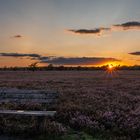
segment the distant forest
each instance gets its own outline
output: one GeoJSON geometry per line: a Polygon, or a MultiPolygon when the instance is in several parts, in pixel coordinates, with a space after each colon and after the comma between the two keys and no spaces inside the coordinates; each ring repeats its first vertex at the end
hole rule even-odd
{"type": "MultiPolygon", "coordinates": [[[[83,71],[87,71],[98,70],[106,70],[108,69],[108,65],[105,65],[97,67],[90,67],[76,66],[72,67],[72,66],[67,67],[69,66],[55,66],[51,64],[50,64],[47,66],[41,66],[43,67],[37,66],[37,64],[35,63],[33,64],[32,64],[27,67],[2,67],[1,66],[0,71],[10,71],[8,70],[15,71],[29,71],[27,70],[32,71],[51,71],[55,70],[54,71],[56,70],[61,71],[65,70],[67,71],[72,70],[81,71],[79,70],[83,71]]],[[[120,66],[114,66],[114,68],[112,69],[117,70],[140,70],[140,65],[128,66],[122,66],[118,65],[120,66]]]]}

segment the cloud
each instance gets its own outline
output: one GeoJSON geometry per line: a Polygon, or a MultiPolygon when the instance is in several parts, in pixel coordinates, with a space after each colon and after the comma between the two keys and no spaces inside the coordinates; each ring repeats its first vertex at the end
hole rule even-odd
{"type": "Polygon", "coordinates": [[[0,53],[0,56],[7,57],[22,58],[27,58],[31,60],[37,60],[37,63],[44,63],[48,64],[61,65],[98,65],[103,64],[109,62],[120,61],[122,61],[114,58],[95,57],[64,57],[48,56],[44,56],[37,54],[32,54],[16,53],[0,53]]]}
{"type": "Polygon", "coordinates": [[[115,31],[123,31],[136,29],[134,30],[140,30],[140,22],[135,21],[131,21],[129,22],[128,22],[120,24],[113,25],[110,27],[104,27],[92,29],[70,29],[66,31],[72,32],[76,34],[84,34],[82,35],[87,34],[91,34],[99,36],[104,35],[102,34],[108,31],[112,32],[115,31]]]}
{"type": "Polygon", "coordinates": [[[35,58],[39,58],[42,57],[38,54],[30,54],[16,53],[0,53],[0,56],[9,57],[28,57],[35,58]]]}
{"type": "Polygon", "coordinates": [[[68,58],[64,57],[58,57],[50,58],[48,57],[47,59],[43,59],[39,62],[44,63],[45,63],[57,65],[95,65],[102,64],[108,62],[117,61],[121,61],[119,60],[114,58],[110,58],[96,57],[72,57],[68,58]]]}
{"type": "Polygon", "coordinates": [[[108,31],[111,29],[109,28],[97,28],[93,29],[79,29],[77,30],[73,29],[67,30],[74,33],[83,34],[90,34],[99,35],[100,36],[104,31],[108,31]]]}
{"type": "Polygon", "coordinates": [[[132,22],[128,22],[121,24],[117,24],[112,26],[112,29],[115,29],[118,30],[116,29],[121,30],[125,30],[123,31],[128,30],[134,29],[139,30],[140,28],[140,22],[134,21],[130,21],[132,22]]]}
{"type": "Polygon", "coordinates": [[[128,54],[135,55],[140,55],[140,52],[132,52],[128,54]]]}
{"type": "Polygon", "coordinates": [[[13,38],[23,38],[23,36],[18,34],[19,35],[14,35],[13,38]]]}

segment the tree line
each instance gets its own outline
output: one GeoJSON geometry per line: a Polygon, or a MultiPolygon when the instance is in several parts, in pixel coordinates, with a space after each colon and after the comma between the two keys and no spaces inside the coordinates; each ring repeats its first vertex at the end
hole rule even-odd
{"type": "MultiPolygon", "coordinates": [[[[74,70],[78,71],[82,70],[80,71],[84,70],[82,71],[102,70],[106,70],[108,69],[108,65],[98,66],[99,67],[92,66],[92,67],[76,66],[55,66],[52,64],[47,65],[49,66],[38,66],[37,63],[34,63],[32,64],[27,67],[8,67],[4,66],[6,67],[1,67],[0,70],[3,71],[9,70],[14,71],[52,71],[59,70],[57,71],[70,70],[74,70]]],[[[128,66],[123,66],[117,65],[119,66],[115,66],[114,69],[117,70],[140,70],[140,65],[128,66]]]]}

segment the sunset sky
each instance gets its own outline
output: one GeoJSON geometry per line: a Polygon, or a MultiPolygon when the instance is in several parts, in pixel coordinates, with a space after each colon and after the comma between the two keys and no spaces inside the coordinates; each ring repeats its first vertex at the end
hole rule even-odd
{"type": "Polygon", "coordinates": [[[125,65],[140,65],[140,0],[0,0],[0,67],[7,66],[27,66],[33,62],[38,62],[42,65],[52,64],[59,65],[81,65],[88,66],[92,65],[94,66],[107,64],[109,63],[125,65]]]}

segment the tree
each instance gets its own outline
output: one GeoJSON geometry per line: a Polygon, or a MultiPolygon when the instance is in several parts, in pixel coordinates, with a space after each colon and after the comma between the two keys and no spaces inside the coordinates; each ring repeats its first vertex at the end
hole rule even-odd
{"type": "Polygon", "coordinates": [[[49,64],[47,67],[48,70],[53,70],[54,68],[53,64],[49,64]]]}
{"type": "Polygon", "coordinates": [[[30,70],[34,71],[38,68],[37,67],[38,62],[35,62],[31,64],[30,63],[29,68],[30,70]]]}

